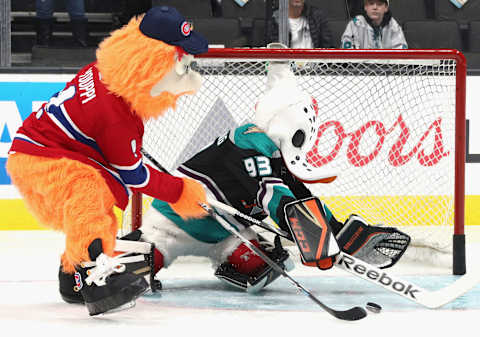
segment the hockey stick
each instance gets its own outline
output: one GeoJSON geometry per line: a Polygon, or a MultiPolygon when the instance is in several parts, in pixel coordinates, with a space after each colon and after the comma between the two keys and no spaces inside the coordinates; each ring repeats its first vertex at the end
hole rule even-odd
{"type": "Polygon", "coordinates": [[[143,148],[141,148],[140,151],[143,155],[144,156],[150,161],[160,170],[166,173],[168,173],[170,172],[166,169],[152,156],[143,148]]]}
{"type": "MultiPolygon", "coordinates": [[[[279,266],[264,253],[243,236],[232,226],[212,209],[206,205],[201,205],[208,213],[228,231],[233,235],[237,237],[255,253],[277,272],[286,278],[313,301],[321,307],[327,312],[338,319],[352,321],[359,320],[367,316],[367,312],[362,307],[355,307],[345,310],[335,310],[326,305],[317,298],[308,290],[304,287],[279,266]]],[[[169,172],[154,158],[145,150],[141,149],[142,154],[161,170],[167,173],[169,172]]],[[[266,228],[270,228],[269,224],[266,228]]],[[[250,218],[254,220],[256,219],[250,218]]]]}
{"type": "Polygon", "coordinates": [[[253,218],[242,213],[233,207],[223,203],[215,199],[207,197],[207,201],[209,204],[217,209],[220,209],[232,215],[237,216],[246,220],[275,234],[277,234],[289,240],[292,240],[291,236],[286,232],[281,229],[274,226],[263,221],[253,218]]]}
{"type": "Polygon", "coordinates": [[[389,291],[393,292],[417,303],[432,309],[440,307],[456,299],[464,294],[480,283],[480,271],[474,270],[459,278],[451,284],[441,289],[434,291],[429,291],[399,277],[388,273],[383,270],[362,261],[341,251],[336,260],[336,266],[352,274],[382,287],[389,291]]]}
{"type": "MultiPolygon", "coordinates": [[[[356,258],[344,252],[340,252],[336,259],[335,266],[363,279],[385,288],[387,290],[402,296],[421,305],[425,306],[432,309],[440,307],[454,300],[467,292],[480,283],[480,270],[474,270],[459,278],[451,284],[441,289],[434,291],[430,291],[422,288],[409,281],[404,280],[397,276],[387,273],[384,269],[380,269],[356,258]]],[[[240,212],[232,207],[215,200],[206,200],[213,206],[221,209],[233,215],[239,216],[249,221],[253,224],[257,224],[259,220],[250,217],[240,212]]],[[[279,230],[265,222],[260,221],[263,228],[270,227],[275,233],[279,230]]]]}
{"type": "Polygon", "coordinates": [[[346,310],[335,310],[323,303],[284,270],[279,266],[264,253],[247,239],[241,235],[238,231],[211,208],[205,205],[201,206],[218,222],[228,231],[233,235],[237,237],[257,255],[276,271],[289,280],[294,285],[312,300],[330,314],[338,319],[352,321],[359,320],[367,316],[367,312],[362,308],[357,306],[346,310]]]}

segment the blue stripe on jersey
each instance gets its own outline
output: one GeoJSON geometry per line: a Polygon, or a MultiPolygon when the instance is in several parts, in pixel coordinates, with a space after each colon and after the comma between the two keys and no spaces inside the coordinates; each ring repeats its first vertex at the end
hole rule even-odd
{"type": "Polygon", "coordinates": [[[64,127],[64,131],[69,137],[73,137],[76,140],[86,145],[91,147],[97,151],[103,158],[103,155],[99,147],[96,142],[92,139],[87,137],[78,131],[79,129],[74,123],[69,120],[71,119],[67,117],[62,108],[64,105],[58,106],[52,104],[48,106],[48,110],[47,112],[50,117],[55,119],[64,127]],[[69,132],[65,132],[65,130],[69,132]]]}
{"type": "Polygon", "coordinates": [[[87,158],[89,159],[96,163],[105,169],[125,190],[125,193],[129,196],[131,195],[131,191],[128,186],[126,186],[122,179],[117,172],[115,172],[109,169],[97,161],[89,157],[87,158]]]}
{"type": "Polygon", "coordinates": [[[257,151],[270,158],[272,158],[274,153],[279,150],[275,144],[264,132],[258,131],[254,131],[256,126],[250,123],[241,126],[235,129],[234,132],[233,143],[237,146],[244,149],[252,149],[257,151]]]}
{"type": "Polygon", "coordinates": [[[14,140],[19,140],[27,142],[41,147],[45,147],[46,146],[33,140],[27,136],[26,136],[22,134],[18,134],[18,132],[14,138],[14,140]]]}
{"type": "Polygon", "coordinates": [[[142,164],[131,170],[124,170],[120,169],[117,167],[115,167],[116,170],[120,175],[122,179],[127,185],[136,187],[138,188],[145,184],[149,179],[149,173],[146,167],[142,164]]]}
{"type": "MultiPolygon", "coordinates": [[[[80,129],[73,123],[64,109],[64,105],[56,106],[52,104],[48,108],[48,113],[53,120],[54,117],[56,124],[60,123],[63,128],[62,130],[70,137],[72,137],[76,140],[92,148],[96,151],[103,157],[102,151],[98,145],[94,140],[83,134],[79,131],[80,129]]],[[[131,170],[124,170],[114,167],[119,174],[123,185],[127,185],[135,187],[143,187],[148,180],[149,174],[145,166],[141,165],[131,170]]],[[[115,178],[119,181],[119,176],[115,178]]]]}

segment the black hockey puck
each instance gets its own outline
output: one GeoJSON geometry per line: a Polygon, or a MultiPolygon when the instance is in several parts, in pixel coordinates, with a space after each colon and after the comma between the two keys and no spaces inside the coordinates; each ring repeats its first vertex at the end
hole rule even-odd
{"type": "Polygon", "coordinates": [[[374,313],[380,313],[382,309],[382,307],[381,306],[377,304],[372,302],[368,302],[366,305],[366,308],[370,311],[374,313]]]}

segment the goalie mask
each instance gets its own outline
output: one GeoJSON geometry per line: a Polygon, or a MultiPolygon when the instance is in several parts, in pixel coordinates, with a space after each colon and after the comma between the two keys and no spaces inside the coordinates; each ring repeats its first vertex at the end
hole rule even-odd
{"type": "Polygon", "coordinates": [[[323,168],[313,166],[307,160],[307,154],[313,147],[316,141],[319,127],[318,108],[315,100],[304,92],[296,85],[294,77],[287,64],[270,64],[267,82],[267,91],[257,104],[256,109],[255,124],[265,132],[279,148],[288,170],[299,179],[307,183],[326,182],[333,181],[338,175],[323,168]]]}

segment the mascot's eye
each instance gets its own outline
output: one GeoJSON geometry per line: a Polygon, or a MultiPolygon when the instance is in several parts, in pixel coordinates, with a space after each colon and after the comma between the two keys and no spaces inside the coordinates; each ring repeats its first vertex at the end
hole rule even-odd
{"type": "Polygon", "coordinates": [[[305,140],[305,134],[303,130],[297,130],[293,136],[292,139],[292,143],[295,147],[299,148],[300,147],[304,144],[305,140]]]}
{"type": "Polygon", "coordinates": [[[185,68],[185,74],[188,74],[190,70],[190,65],[186,65],[185,68]]]}

